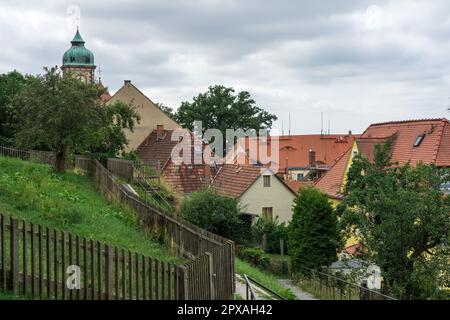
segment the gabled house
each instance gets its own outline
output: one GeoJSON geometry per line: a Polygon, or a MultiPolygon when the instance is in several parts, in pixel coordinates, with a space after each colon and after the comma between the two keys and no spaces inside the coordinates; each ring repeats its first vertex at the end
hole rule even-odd
{"type": "Polygon", "coordinates": [[[144,164],[158,168],[165,181],[181,194],[185,195],[208,187],[215,172],[214,165],[204,163],[203,159],[198,163],[194,162],[195,157],[202,157],[203,151],[208,152],[209,148],[206,144],[200,142],[200,144],[194,144],[195,139],[197,139],[193,133],[187,130],[181,130],[182,134],[176,134],[176,139],[173,138],[174,130],[166,130],[163,125],[158,125],[156,130],[152,131],[137,148],[138,157],[142,160],[144,164]],[[175,156],[184,157],[183,152],[176,154],[176,146],[184,139],[190,139],[184,141],[190,141],[187,149],[190,154],[186,156],[192,161],[182,162],[175,161],[175,156]]]}
{"type": "Polygon", "coordinates": [[[256,217],[264,217],[268,219],[273,219],[278,216],[280,222],[284,222],[288,223],[292,217],[292,210],[293,202],[296,196],[296,192],[289,187],[281,178],[268,168],[244,164],[245,165],[233,164],[224,164],[218,171],[211,184],[211,188],[215,188],[221,195],[239,200],[241,206],[244,214],[256,217]]]}
{"type": "Polygon", "coordinates": [[[113,96],[108,99],[108,103],[113,103],[117,101],[121,101],[125,103],[132,103],[136,108],[136,110],[140,116],[140,122],[135,127],[133,131],[125,130],[126,137],[129,143],[126,149],[127,152],[137,149],[140,145],[147,137],[149,133],[156,129],[158,125],[162,125],[167,129],[172,130],[180,128],[180,125],[173,120],[166,114],[158,108],[158,106],[145,95],[135,86],[131,82],[130,80],[125,80],[123,85],[113,96]]]}
{"type": "Polygon", "coordinates": [[[446,118],[440,119],[429,119],[402,121],[373,124],[367,128],[363,134],[354,141],[352,146],[347,149],[345,153],[341,156],[325,175],[320,178],[314,185],[329,196],[332,200],[338,201],[342,199],[342,195],[348,171],[352,164],[353,159],[358,153],[370,160],[373,160],[375,147],[376,145],[383,144],[389,141],[392,145],[392,162],[403,165],[409,162],[414,165],[420,162],[428,164],[432,163],[439,167],[450,167],[450,123],[446,118]]]}
{"type": "Polygon", "coordinates": [[[229,162],[235,160],[239,163],[243,163],[243,157],[246,157],[248,164],[254,164],[261,163],[260,154],[260,148],[267,148],[264,150],[272,163],[277,163],[279,168],[278,173],[287,181],[312,181],[316,180],[326,172],[336,161],[353,143],[354,139],[358,137],[350,132],[347,134],[332,134],[275,136],[263,137],[248,137],[239,139],[235,147],[234,159],[226,158],[229,162]],[[249,149],[251,145],[256,145],[258,149],[253,159],[249,149]],[[278,149],[271,145],[276,138],[278,142],[278,149]],[[279,154],[271,154],[276,151],[279,154]]]}

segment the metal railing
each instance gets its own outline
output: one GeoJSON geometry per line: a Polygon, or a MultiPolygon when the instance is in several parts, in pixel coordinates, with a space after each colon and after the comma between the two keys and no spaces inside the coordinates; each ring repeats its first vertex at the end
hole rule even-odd
{"type": "Polygon", "coordinates": [[[261,290],[267,293],[271,296],[275,298],[274,300],[287,300],[287,299],[264,285],[256,280],[245,274],[243,276],[245,281],[246,289],[246,300],[258,300],[257,296],[255,293],[253,286],[259,287],[261,290]]]}
{"type": "Polygon", "coordinates": [[[306,272],[295,275],[295,278],[306,284],[313,290],[315,294],[321,296],[327,300],[396,300],[396,299],[381,292],[361,286],[331,274],[305,267],[299,267],[306,272]]]}

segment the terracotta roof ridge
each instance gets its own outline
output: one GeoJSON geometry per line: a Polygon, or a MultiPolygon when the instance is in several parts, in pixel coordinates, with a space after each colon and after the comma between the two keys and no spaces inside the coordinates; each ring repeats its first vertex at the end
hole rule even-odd
{"type": "Polygon", "coordinates": [[[329,170],[324,174],[316,181],[315,180],[314,186],[318,184],[321,180],[325,178],[327,175],[337,164],[347,153],[353,149],[353,143],[342,155],[338,157],[332,166],[330,166],[329,170]]]}
{"type": "Polygon", "coordinates": [[[434,159],[434,163],[436,163],[438,158],[439,152],[441,145],[443,134],[446,124],[448,124],[448,120],[447,120],[444,118],[443,118],[440,125],[441,128],[440,129],[437,140],[436,141],[434,159]]]}
{"type": "Polygon", "coordinates": [[[211,181],[210,186],[213,186],[214,183],[218,177],[218,176],[221,172],[224,166],[225,165],[222,165],[217,172],[211,181]]]}
{"type": "Polygon", "coordinates": [[[448,121],[445,117],[441,118],[429,118],[415,119],[405,120],[391,121],[376,123],[370,125],[369,127],[385,125],[392,124],[403,124],[421,122],[434,121],[438,122],[445,121],[449,122],[448,121]]]}

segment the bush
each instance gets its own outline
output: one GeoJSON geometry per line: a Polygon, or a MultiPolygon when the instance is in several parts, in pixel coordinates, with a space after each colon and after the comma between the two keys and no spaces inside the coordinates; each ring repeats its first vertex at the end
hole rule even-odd
{"type": "Polygon", "coordinates": [[[270,268],[270,263],[268,259],[264,256],[265,253],[263,249],[257,248],[248,248],[244,247],[237,252],[239,258],[248,262],[252,265],[256,267],[260,268],[264,270],[269,270],[270,268]]]}
{"type": "Polygon", "coordinates": [[[253,238],[256,244],[262,246],[264,234],[266,237],[266,243],[264,248],[263,248],[266,252],[280,254],[281,252],[280,244],[280,240],[284,240],[284,253],[287,253],[288,229],[284,223],[278,223],[278,217],[273,220],[268,220],[263,218],[259,218],[252,227],[252,232],[253,238]]]}
{"type": "Polygon", "coordinates": [[[240,236],[242,222],[240,218],[240,209],[237,200],[219,195],[216,191],[209,189],[205,189],[205,190],[191,194],[190,196],[184,199],[181,205],[181,215],[187,220],[199,227],[227,238],[233,240],[239,240],[240,236]]]}
{"type": "Polygon", "coordinates": [[[267,255],[265,251],[259,248],[237,246],[236,255],[241,259],[249,263],[253,266],[270,273],[274,275],[284,275],[289,274],[289,264],[287,260],[280,257],[282,256],[273,256],[267,255]]]}
{"type": "Polygon", "coordinates": [[[337,259],[337,251],[340,245],[340,241],[337,218],[329,200],[326,196],[318,190],[313,188],[305,188],[300,190],[299,194],[295,200],[293,217],[289,227],[289,248],[292,264],[293,272],[304,272],[304,267],[316,270],[323,266],[328,266],[337,259]]]}

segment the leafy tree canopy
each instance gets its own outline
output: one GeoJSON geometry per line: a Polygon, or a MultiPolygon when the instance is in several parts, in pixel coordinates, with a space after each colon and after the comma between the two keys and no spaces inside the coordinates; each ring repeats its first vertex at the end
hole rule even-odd
{"type": "Polygon", "coordinates": [[[123,149],[127,142],[122,129],[127,128],[132,130],[136,121],[140,118],[132,106],[119,102],[106,105],[102,103],[100,97],[106,90],[94,84],[85,84],[68,74],[64,76],[55,68],[45,69],[45,73],[36,77],[29,77],[29,83],[13,98],[12,103],[16,113],[17,121],[15,140],[18,145],[28,148],[37,148],[44,147],[57,153],[57,171],[65,172],[68,151],[79,153],[102,152],[112,155],[123,149]]]}
{"type": "Polygon", "coordinates": [[[235,94],[235,89],[225,87],[221,85],[210,86],[206,93],[202,93],[195,97],[193,102],[182,102],[176,114],[176,121],[183,127],[194,131],[194,121],[202,121],[203,132],[208,129],[219,129],[225,139],[226,136],[226,129],[242,129],[246,131],[250,129],[265,129],[269,130],[277,117],[257,106],[255,101],[251,97],[250,92],[244,91],[235,94]]]}
{"type": "Polygon", "coordinates": [[[372,162],[360,156],[356,157],[348,174],[348,180],[345,192],[345,199],[338,209],[342,217],[341,221],[349,236],[355,231],[367,249],[368,257],[381,267],[384,279],[394,295],[403,298],[425,298],[436,297],[439,293],[439,281],[445,279],[441,274],[446,270],[448,279],[450,213],[450,198],[442,193],[440,186],[449,179],[448,171],[439,169],[434,166],[420,163],[414,167],[408,164],[400,166],[391,162],[391,144],[376,146],[374,162],[372,162]]]}
{"type": "Polygon", "coordinates": [[[314,188],[305,188],[300,190],[294,202],[293,215],[292,220],[289,226],[289,238],[288,247],[291,257],[293,270],[300,273],[308,273],[308,270],[301,268],[304,267],[317,270],[324,266],[328,266],[337,259],[337,251],[341,246],[341,241],[336,214],[327,196],[314,188]]]}
{"type": "Polygon", "coordinates": [[[239,204],[237,200],[219,195],[215,190],[205,189],[205,190],[191,194],[190,196],[184,199],[181,205],[181,214],[185,219],[198,226],[204,229],[230,239],[235,239],[239,237],[238,233],[241,225],[239,204]]]}
{"type": "Polygon", "coordinates": [[[27,83],[28,78],[17,71],[13,71],[8,73],[0,75],[0,144],[10,144],[14,135],[14,126],[16,120],[14,116],[14,109],[11,104],[12,98],[24,88],[27,83]]]}

